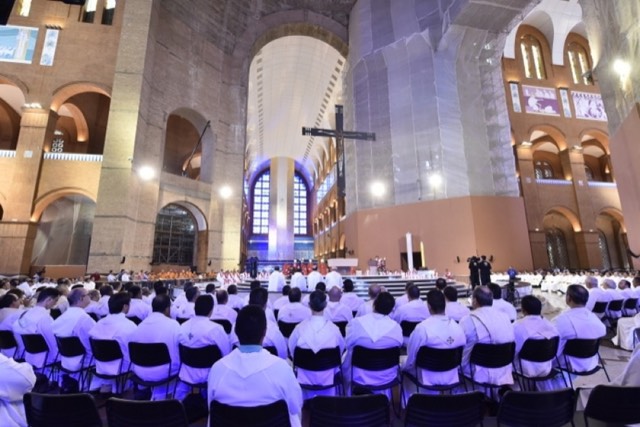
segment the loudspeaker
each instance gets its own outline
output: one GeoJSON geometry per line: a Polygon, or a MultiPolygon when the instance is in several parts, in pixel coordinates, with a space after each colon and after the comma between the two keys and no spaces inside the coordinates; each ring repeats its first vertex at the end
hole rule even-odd
{"type": "Polygon", "coordinates": [[[2,0],[4,1],[0,1],[0,25],[7,25],[7,23],[15,2],[15,0],[2,0]]]}
{"type": "Polygon", "coordinates": [[[71,5],[77,5],[84,6],[85,2],[85,0],[62,0],[63,3],[71,5]]]}

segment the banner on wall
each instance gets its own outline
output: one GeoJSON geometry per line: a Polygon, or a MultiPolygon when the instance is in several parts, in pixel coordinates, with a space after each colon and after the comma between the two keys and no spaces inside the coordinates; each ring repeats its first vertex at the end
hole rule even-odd
{"type": "Polygon", "coordinates": [[[555,88],[549,88],[523,85],[522,88],[525,101],[525,113],[538,114],[557,116],[560,116],[558,101],[555,88]]]}
{"type": "Polygon", "coordinates": [[[54,60],[59,34],[59,30],[55,29],[47,29],[43,48],[40,61],[40,65],[47,66],[52,66],[54,60]]]}
{"type": "Polygon", "coordinates": [[[8,25],[6,26],[0,26],[0,61],[5,62],[9,62],[30,64],[32,62],[38,33],[38,28],[30,27],[12,26],[8,25]]]}
{"type": "Polygon", "coordinates": [[[576,118],[582,119],[602,121],[608,121],[602,100],[601,95],[597,93],[578,92],[573,91],[571,92],[573,100],[576,118]]]}

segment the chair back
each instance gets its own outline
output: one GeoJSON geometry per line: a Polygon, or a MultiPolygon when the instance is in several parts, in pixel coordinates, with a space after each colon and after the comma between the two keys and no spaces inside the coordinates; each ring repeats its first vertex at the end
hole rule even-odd
{"type": "Polygon", "coordinates": [[[593,313],[598,314],[604,314],[606,310],[609,303],[600,301],[601,302],[596,302],[592,310],[593,313]]]}
{"type": "Polygon", "coordinates": [[[616,300],[613,300],[609,302],[607,309],[609,311],[621,311],[623,306],[624,300],[620,299],[616,300]]]}
{"type": "Polygon", "coordinates": [[[599,339],[571,339],[566,341],[563,351],[563,355],[578,358],[589,358],[594,356],[598,354],[599,346],[599,339]]]}
{"type": "Polygon", "coordinates": [[[405,427],[421,427],[425,426],[442,427],[448,427],[453,426],[460,427],[475,426],[482,423],[485,406],[485,396],[482,392],[477,391],[469,393],[444,395],[415,394],[410,397],[406,409],[405,427]]]}
{"type": "Polygon", "coordinates": [[[229,320],[225,319],[212,319],[211,321],[222,326],[225,332],[225,333],[230,334],[232,331],[232,324],[229,320]]]}
{"type": "Polygon", "coordinates": [[[32,354],[37,354],[45,352],[49,352],[49,347],[44,338],[41,334],[24,334],[21,335],[26,352],[32,354]]]}
{"type": "Polygon", "coordinates": [[[11,330],[0,330],[0,350],[17,349],[18,345],[14,335],[11,330]]]}
{"type": "Polygon", "coordinates": [[[470,357],[470,362],[471,364],[487,368],[497,368],[504,367],[511,364],[513,362],[515,350],[515,342],[507,342],[509,343],[498,344],[476,343],[473,347],[470,357]]]}
{"type": "Polygon", "coordinates": [[[114,398],[109,398],[106,403],[106,411],[109,427],[188,427],[189,423],[187,417],[184,407],[180,401],[174,399],[154,401],[137,401],[114,398]]]}
{"type": "Polygon", "coordinates": [[[411,333],[413,332],[415,328],[420,322],[418,321],[412,321],[403,320],[400,324],[402,331],[403,337],[410,337],[411,333]]]}
{"type": "Polygon", "coordinates": [[[116,340],[106,340],[90,338],[90,343],[94,359],[100,362],[110,362],[123,359],[123,354],[119,344],[116,340]]]}
{"type": "Polygon", "coordinates": [[[24,402],[27,424],[31,427],[102,427],[102,423],[94,400],[91,395],[82,393],[78,394],[68,394],[62,395],[31,393],[24,394],[24,402]]]}
{"type": "Polygon", "coordinates": [[[167,346],[163,343],[143,343],[129,342],[129,351],[132,364],[142,367],[153,367],[171,364],[171,359],[167,346]]]}
{"type": "Polygon", "coordinates": [[[278,356],[278,354],[277,350],[275,346],[264,346],[263,348],[273,355],[276,356],[278,356]]]}
{"type": "Polygon", "coordinates": [[[189,318],[177,317],[176,319],[179,324],[182,324],[189,320],[189,318]]]}
{"type": "Polygon", "coordinates": [[[136,316],[127,317],[127,319],[128,319],[137,325],[139,325],[142,321],[143,320],[136,316]]]}
{"type": "Polygon", "coordinates": [[[340,367],[342,362],[339,347],[323,349],[316,353],[312,352],[314,350],[297,347],[294,349],[293,362],[294,367],[295,367],[311,371],[325,371],[334,368],[340,367]]]}
{"type": "Polygon", "coordinates": [[[333,324],[337,326],[340,330],[340,334],[341,334],[343,338],[347,336],[347,325],[350,323],[345,320],[341,322],[333,322],[333,324]]]}
{"type": "Polygon", "coordinates": [[[389,410],[389,402],[386,396],[382,394],[373,394],[360,396],[342,397],[318,396],[307,402],[309,408],[310,418],[310,427],[376,427],[389,426],[390,411],[389,410]]]}
{"type": "Polygon", "coordinates": [[[56,308],[51,308],[49,314],[50,312],[50,315],[54,320],[61,316],[62,313],[60,309],[56,308]]]}
{"type": "Polygon", "coordinates": [[[434,372],[445,372],[459,367],[461,363],[463,351],[463,347],[444,349],[434,348],[426,346],[422,346],[418,351],[416,358],[416,368],[434,372]]]}
{"type": "Polygon", "coordinates": [[[629,387],[606,385],[597,385],[591,392],[584,411],[585,424],[588,426],[588,418],[617,425],[624,425],[640,423],[640,411],[638,411],[638,401],[640,401],[640,387],[629,387]]]}
{"type": "Polygon", "coordinates": [[[502,397],[497,416],[498,425],[504,424],[509,425],[536,425],[548,427],[559,427],[571,422],[574,416],[576,399],[574,390],[570,389],[562,389],[548,392],[540,391],[531,392],[513,391],[509,391],[502,397]]]}
{"type": "Polygon", "coordinates": [[[211,368],[216,361],[222,358],[221,352],[217,345],[212,345],[196,348],[189,347],[179,344],[179,349],[180,359],[183,364],[190,367],[202,369],[207,368],[211,368]]]}
{"type": "Polygon", "coordinates": [[[547,362],[552,360],[556,357],[559,344],[559,337],[557,336],[547,339],[527,339],[524,343],[522,348],[518,354],[519,359],[534,362],[547,362]]]}
{"type": "Polygon", "coordinates": [[[635,310],[637,305],[638,299],[636,298],[629,298],[625,300],[624,299],[624,303],[623,308],[626,310],[635,310]]]}
{"type": "Polygon", "coordinates": [[[98,320],[99,322],[99,317],[96,313],[92,312],[91,313],[87,313],[93,320],[97,322],[98,320]]]}
{"type": "Polygon", "coordinates": [[[298,324],[299,323],[291,323],[282,321],[278,321],[278,325],[281,332],[285,338],[289,338],[295,328],[298,324]]]}
{"type": "Polygon", "coordinates": [[[210,427],[291,427],[287,403],[283,400],[279,400],[271,404],[259,406],[243,407],[226,405],[214,400],[211,402],[210,411],[210,427]]]}
{"type": "Polygon", "coordinates": [[[276,320],[278,320],[279,310],[280,309],[273,309],[274,316],[276,320]]]}
{"type": "Polygon", "coordinates": [[[635,328],[633,332],[633,344],[634,348],[639,342],[640,344],[640,328],[635,328]]]}
{"type": "Polygon", "coordinates": [[[352,366],[369,371],[380,371],[399,366],[400,347],[393,347],[381,349],[372,349],[360,346],[355,346],[353,350],[352,359],[352,366]]]}
{"type": "Polygon", "coordinates": [[[84,356],[86,354],[86,350],[80,340],[77,336],[64,337],[60,337],[56,336],[56,341],[58,345],[59,352],[61,356],[67,358],[71,358],[80,356],[84,356]]]}

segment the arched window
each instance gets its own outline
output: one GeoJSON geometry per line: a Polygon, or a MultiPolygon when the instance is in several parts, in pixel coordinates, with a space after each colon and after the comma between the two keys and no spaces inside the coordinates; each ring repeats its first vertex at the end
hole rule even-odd
{"type": "Polygon", "coordinates": [[[544,161],[536,161],[534,170],[536,179],[554,179],[554,174],[552,166],[548,162],[544,161]]]}
{"type": "Polygon", "coordinates": [[[598,230],[598,244],[601,256],[603,269],[611,269],[611,258],[608,247],[606,237],[603,231],[598,230]]]}
{"type": "Polygon", "coordinates": [[[252,217],[252,234],[268,234],[269,228],[269,214],[270,182],[270,172],[267,170],[261,174],[255,182],[253,190],[252,217]]]}
{"type": "Polygon", "coordinates": [[[183,207],[173,204],[169,204],[160,210],[156,218],[156,223],[153,253],[153,263],[162,264],[187,265],[193,265],[197,229],[195,221],[191,214],[183,207]]]}
{"type": "Polygon", "coordinates": [[[294,212],[294,235],[308,235],[308,188],[303,178],[296,172],[294,175],[294,198],[293,202],[294,212]]]}
{"type": "Polygon", "coordinates": [[[546,241],[546,247],[549,260],[549,266],[553,269],[566,269],[569,265],[569,259],[565,235],[560,229],[556,228],[547,229],[545,233],[546,241]]]}
{"type": "Polygon", "coordinates": [[[568,57],[571,70],[573,83],[576,84],[593,85],[593,80],[589,72],[591,68],[590,66],[589,59],[586,49],[581,45],[575,42],[568,45],[568,57]]]}
{"type": "Polygon", "coordinates": [[[520,47],[522,55],[523,66],[526,78],[534,78],[540,80],[546,79],[546,75],[544,62],[542,54],[541,44],[536,38],[531,35],[523,35],[520,40],[520,47]]]}

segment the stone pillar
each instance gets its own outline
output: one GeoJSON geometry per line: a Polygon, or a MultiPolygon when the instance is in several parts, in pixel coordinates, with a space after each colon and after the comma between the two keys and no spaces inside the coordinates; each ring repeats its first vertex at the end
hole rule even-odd
{"type": "Polygon", "coordinates": [[[145,82],[145,66],[153,55],[153,43],[149,43],[149,34],[152,23],[153,0],[140,0],[125,3],[124,18],[121,40],[126,41],[119,45],[106,138],[88,266],[88,271],[106,272],[111,269],[121,268],[138,270],[147,269],[151,259],[159,184],[158,178],[161,168],[161,154],[157,149],[158,140],[145,139],[148,122],[148,105],[142,101],[148,98],[149,87],[145,82]],[[142,166],[148,166],[156,170],[156,177],[149,181],[142,181],[137,172],[142,166]],[[126,257],[125,263],[120,265],[122,257],[126,257]]]}
{"type": "Polygon", "coordinates": [[[269,224],[269,259],[292,259],[294,252],[293,209],[293,182],[295,167],[293,159],[282,157],[278,157],[271,160],[270,177],[270,201],[269,224]]]}
{"type": "MultiPolygon", "coordinates": [[[[520,184],[522,190],[522,194],[525,202],[527,220],[529,232],[543,230],[543,224],[542,224],[544,213],[540,211],[540,201],[538,191],[538,187],[535,175],[535,169],[533,159],[533,151],[530,146],[522,145],[517,145],[517,156],[520,184]]],[[[534,265],[540,265],[535,262],[535,254],[534,257],[534,265]]]]}

